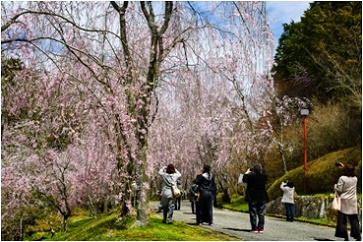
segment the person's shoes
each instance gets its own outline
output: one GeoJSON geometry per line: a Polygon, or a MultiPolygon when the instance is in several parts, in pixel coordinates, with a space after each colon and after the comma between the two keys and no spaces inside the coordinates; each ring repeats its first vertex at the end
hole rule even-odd
{"type": "Polygon", "coordinates": [[[264,231],[265,230],[261,229],[257,231],[261,234],[265,233],[264,232],[264,231]]]}
{"type": "Polygon", "coordinates": [[[214,223],[209,223],[210,226],[214,225],[212,224],[214,223]]]}
{"type": "Polygon", "coordinates": [[[251,230],[251,234],[252,233],[258,234],[259,232],[256,228],[255,230],[251,230]]]}

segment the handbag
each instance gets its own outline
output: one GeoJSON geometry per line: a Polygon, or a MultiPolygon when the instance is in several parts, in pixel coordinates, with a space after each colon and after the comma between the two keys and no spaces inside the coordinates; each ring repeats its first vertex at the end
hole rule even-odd
{"type": "Polygon", "coordinates": [[[294,199],[298,199],[299,197],[296,191],[294,191],[294,196],[293,197],[294,199]]]}
{"type": "Polygon", "coordinates": [[[242,187],[247,187],[247,183],[243,182],[243,178],[244,174],[243,173],[239,173],[241,174],[239,175],[237,184],[240,185],[242,185],[242,187]]]}
{"type": "Polygon", "coordinates": [[[174,197],[179,198],[181,196],[181,192],[179,188],[175,185],[173,185],[172,188],[172,190],[174,197]]]}
{"type": "Polygon", "coordinates": [[[243,175],[245,174],[240,173],[237,184],[243,184],[243,175]]]}
{"type": "Polygon", "coordinates": [[[336,211],[340,211],[341,207],[341,200],[337,192],[335,192],[335,196],[332,203],[331,208],[332,210],[336,211]]]}

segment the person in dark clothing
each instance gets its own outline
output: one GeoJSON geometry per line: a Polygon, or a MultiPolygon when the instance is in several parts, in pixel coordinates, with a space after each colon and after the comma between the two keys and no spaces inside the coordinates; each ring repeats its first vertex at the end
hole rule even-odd
{"type": "Polygon", "coordinates": [[[193,184],[190,189],[190,193],[189,198],[190,199],[192,212],[193,214],[196,213],[196,205],[198,201],[197,202],[198,198],[198,193],[194,191],[197,191],[198,189],[198,185],[194,184],[193,184]]]}
{"type": "MultiPolygon", "coordinates": [[[[180,197],[176,198],[175,203],[175,210],[180,210],[182,197],[181,195],[180,197]]],[[[177,187],[178,187],[181,192],[182,190],[182,184],[180,180],[177,180],[177,187]]]]}
{"type": "Polygon", "coordinates": [[[205,222],[212,226],[213,222],[213,208],[214,200],[216,192],[216,186],[214,178],[210,172],[210,166],[205,164],[201,170],[201,174],[197,175],[197,176],[193,183],[198,185],[199,198],[197,203],[196,216],[197,224],[205,222]]]}
{"type": "Polygon", "coordinates": [[[243,182],[247,183],[247,188],[245,198],[249,205],[250,222],[252,228],[251,232],[256,233],[264,233],[265,220],[264,216],[265,212],[265,204],[269,201],[266,189],[266,184],[268,176],[264,173],[262,173],[262,167],[260,163],[256,163],[253,168],[248,169],[246,173],[244,174],[243,178],[243,182]],[[256,222],[258,217],[258,223],[256,222]]]}

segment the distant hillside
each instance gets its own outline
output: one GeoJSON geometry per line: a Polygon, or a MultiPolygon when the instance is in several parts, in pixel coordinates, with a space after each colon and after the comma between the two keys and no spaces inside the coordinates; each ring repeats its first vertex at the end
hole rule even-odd
{"type": "MultiPolygon", "coordinates": [[[[342,173],[341,169],[337,168],[335,165],[336,162],[349,163],[356,166],[356,175],[358,178],[358,193],[362,192],[362,147],[352,147],[344,150],[333,152],[308,163],[307,184],[307,194],[326,193],[333,193],[333,187],[339,177],[342,173]]],[[[289,180],[293,181],[298,194],[303,194],[304,190],[303,186],[304,182],[304,165],[292,170],[285,175],[278,179],[269,187],[268,192],[271,201],[282,195],[282,191],[279,187],[282,181],[289,180]]]]}

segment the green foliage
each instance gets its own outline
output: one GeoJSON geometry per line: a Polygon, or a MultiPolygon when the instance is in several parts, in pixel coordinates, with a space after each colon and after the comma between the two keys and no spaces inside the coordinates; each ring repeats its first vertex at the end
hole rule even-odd
{"type": "Polygon", "coordinates": [[[361,119],[352,118],[350,111],[345,105],[338,104],[329,106],[319,105],[315,107],[314,111],[309,119],[311,120],[308,125],[309,154],[313,159],[334,151],[339,150],[358,145],[361,145],[361,134],[362,130],[361,123],[361,119]]]}
{"type": "MultiPolygon", "coordinates": [[[[332,152],[359,145],[361,144],[361,132],[362,127],[360,122],[349,115],[349,111],[342,105],[337,104],[328,106],[322,105],[316,105],[314,110],[308,118],[308,156],[309,160],[313,160],[332,152]]],[[[302,165],[303,159],[303,128],[300,122],[284,128],[275,134],[276,140],[282,140],[284,156],[288,172],[302,165]]],[[[270,177],[269,181],[273,181],[285,174],[284,167],[281,157],[279,148],[276,143],[265,155],[265,169],[270,177]]]]}
{"type": "Polygon", "coordinates": [[[281,95],[297,96],[316,97],[322,102],[337,102],[343,99],[350,100],[353,95],[356,102],[354,105],[351,101],[347,105],[361,106],[361,101],[357,100],[357,94],[361,94],[361,75],[362,63],[361,54],[362,30],[361,26],[362,12],[362,2],[315,2],[310,5],[310,9],[306,11],[300,22],[296,23],[284,24],[284,32],[279,41],[279,45],[275,57],[276,65],[273,69],[275,76],[276,87],[281,95]]]}
{"type": "MultiPolygon", "coordinates": [[[[307,190],[308,194],[325,193],[333,193],[334,189],[333,188],[339,177],[342,173],[341,169],[337,168],[335,165],[336,162],[349,163],[357,166],[357,170],[361,169],[361,147],[355,147],[331,153],[308,163],[308,171],[306,175],[307,183],[307,190]]],[[[282,194],[280,187],[281,182],[288,180],[293,181],[298,194],[304,194],[304,167],[303,165],[289,172],[277,180],[269,187],[268,192],[270,199],[273,200],[281,196],[282,194]]],[[[361,193],[361,182],[358,182],[358,192],[361,193]]],[[[361,181],[361,173],[355,175],[357,175],[359,181],[361,181]]]]}
{"type": "MultiPolygon", "coordinates": [[[[39,216],[35,219],[35,223],[30,225],[25,226],[25,233],[29,235],[35,233],[40,232],[38,231],[46,232],[50,231],[52,228],[58,230],[62,229],[61,228],[62,217],[61,217],[54,213],[47,211],[48,213],[47,215],[39,216]]],[[[37,209],[37,212],[41,213],[41,211],[37,209]]]]}

